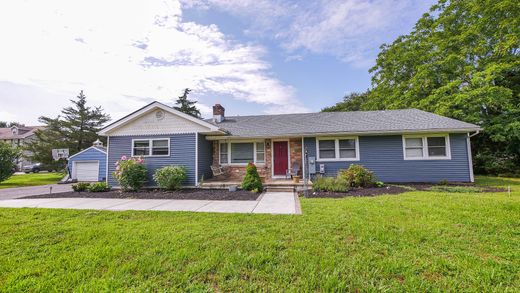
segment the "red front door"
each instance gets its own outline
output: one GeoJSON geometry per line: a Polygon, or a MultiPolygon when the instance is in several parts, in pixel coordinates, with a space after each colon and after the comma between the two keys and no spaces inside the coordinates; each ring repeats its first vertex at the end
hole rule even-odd
{"type": "Polygon", "coordinates": [[[278,175],[285,176],[288,169],[288,142],[286,141],[277,141],[273,142],[273,155],[274,175],[276,176],[278,175]]]}

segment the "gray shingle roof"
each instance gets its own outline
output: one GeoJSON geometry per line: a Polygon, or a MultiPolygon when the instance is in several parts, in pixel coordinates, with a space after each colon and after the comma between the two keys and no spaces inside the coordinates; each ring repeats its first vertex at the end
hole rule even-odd
{"type": "Polygon", "coordinates": [[[206,120],[229,132],[231,136],[246,137],[258,137],[303,135],[345,133],[371,133],[428,131],[465,130],[472,131],[480,128],[476,125],[415,109],[406,109],[404,110],[368,111],[346,112],[327,112],[292,114],[225,117],[224,121],[220,123],[215,123],[210,119],[206,120]]]}

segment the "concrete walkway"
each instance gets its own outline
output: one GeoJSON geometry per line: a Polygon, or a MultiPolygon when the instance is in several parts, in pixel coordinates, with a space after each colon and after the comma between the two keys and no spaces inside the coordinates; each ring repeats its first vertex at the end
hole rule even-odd
{"type": "Polygon", "coordinates": [[[239,201],[235,200],[223,201],[197,200],[165,200],[143,199],[108,199],[86,198],[61,198],[17,199],[0,200],[0,207],[19,208],[25,207],[32,208],[52,208],[75,209],[110,210],[116,211],[129,210],[177,211],[208,212],[237,213],[256,213],[279,214],[301,214],[298,197],[292,192],[268,192],[261,195],[257,201],[239,201]]]}
{"type": "Polygon", "coordinates": [[[50,193],[50,189],[52,188],[52,193],[57,193],[73,191],[70,184],[52,184],[50,185],[45,185],[24,187],[10,188],[0,189],[0,200],[11,199],[35,195],[47,194],[50,193]]]}

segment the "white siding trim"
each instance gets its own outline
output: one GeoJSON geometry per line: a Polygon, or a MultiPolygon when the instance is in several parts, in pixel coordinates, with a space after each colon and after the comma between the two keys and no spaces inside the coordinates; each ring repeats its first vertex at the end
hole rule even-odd
{"type": "Polygon", "coordinates": [[[106,154],[108,153],[104,151],[93,146],[92,146],[90,147],[89,147],[69,157],[68,160],[69,160],[87,151],[91,149],[95,149],[97,151],[101,152],[105,154],[106,154]]]}
{"type": "Polygon", "coordinates": [[[195,132],[195,186],[198,186],[199,175],[198,170],[198,160],[199,162],[198,155],[199,151],[198,146],[199,141],[198,134],[199,133],[195,132]]]}
{"type": "Polygon", "coordinates": [[[468,162],[469,168],[470,182],[474,182],[474,176],[472,159],[472,155],[470,139],[470,135],[469,132],[466,139],[467,145],[468,162]]]}
{"type": "Polygon", "coordinates": [[[109,153],[110,137],[111,136],[107,136],[107,148],[106,163],[106,167],[105,174],[106,172],[105,181],[107,184],[108,185],[109,180],[109,175],[108,177],[109,171],[109,167],[108,169],[109,163],[109,157],[108,159],[109,153]]]}
{"type": "Polygon", "coordinates": [[[115,122],[109,125],[103,129],[98,133],[101,135],[109,135],[108,133],[113,130],[130,122],[150,112],[155,109],[161,109],[167,112],[195,123],[203,127],[208,128],[208,131],[212,132],[213,131],[217,132],[221,132],[219,128],[212,124],[202,120],[176,110],[168,106],[156,101],[115,122]]]}

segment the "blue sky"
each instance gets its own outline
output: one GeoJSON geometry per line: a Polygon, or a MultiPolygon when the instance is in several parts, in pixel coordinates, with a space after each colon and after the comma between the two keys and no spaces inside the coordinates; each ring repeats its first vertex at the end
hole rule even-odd
{"type": "Polygon", "coordinates": [[[91,105],[100,105],[115,119],[153,100],[172,104],[173,98],[179,95],[186,86],[193,89],[192,98],[197,99],[204,116],[209,116],[212,105],[217,102],[225,105],[228,115],[239,115],[317,111],[340,100],[347,93],[365,90],[371,86],[368,70],[374,63],[380,45],[410,31],[416,21],[432,5],[433,1],[345,0],[299,1],[283,0],[246,0],[226,1],[222,0],[122,1],[91,1],[87,3],[53,0],[43,3],[31,0],[26,2],[16,1],[5,1],[0,4],[0,33],[3,37],[0,72],[0,120],[13,120],[35,125],[40,115],[56,116],[80,90],[84,90],[91,105]]]}

